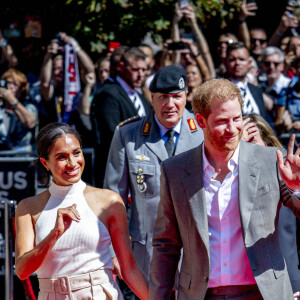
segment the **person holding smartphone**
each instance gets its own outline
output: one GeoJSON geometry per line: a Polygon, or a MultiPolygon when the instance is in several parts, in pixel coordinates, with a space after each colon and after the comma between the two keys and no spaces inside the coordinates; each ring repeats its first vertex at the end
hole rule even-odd
{"type": "Polygon", "coordinates": [[[194,10],[191,4],[186,1],[180,1],[175,4],[175,11],[173,19],[171,35],[171,39],[175,42],[182,42],[179,31],[179,23],[184,17],[190,26],[193,33],[195,37],[195,43],[198,48],[198,52],[194,53],[190,50],[189,46],[185,45],[185,49],[177,49],[180,51],[174,51],[172,58],[172,64],[178,65],[180,64],[184,66],[191,63],[195,63],[195,58],[201,56],[209,71],[211,77],[215,76],[214,64],[213,61],[208,44],[203,34],[198,25],[194,10]]]}

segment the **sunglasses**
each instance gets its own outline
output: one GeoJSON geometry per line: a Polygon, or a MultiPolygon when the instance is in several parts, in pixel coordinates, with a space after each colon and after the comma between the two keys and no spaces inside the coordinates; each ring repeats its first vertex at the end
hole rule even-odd
{"type": "Polygon", "coordinates": [[[251,39],[251,43],[255,43],[257,41],[261,42],[259,43],[261,44],[267,42],[267,40],[266,39],[252,38],[251,39]]]}
{"type": "Polygon", "coordinates": [[[272,63],[273,64],[274,64],[275,67],[277,67],[282,63],[280,62],[267,61],[263,61],[263,63],[266,67],[270,67],[272,63]]]}
{"type": "Polygon", "coordinates": [[[218,41],[217,45],[218,43],[218,46],[222,46],[222,44],[226,44],[228,47],[228,45],[233,43],[233,41],[234,40],[230,39],[227,41],[218,41]]]}

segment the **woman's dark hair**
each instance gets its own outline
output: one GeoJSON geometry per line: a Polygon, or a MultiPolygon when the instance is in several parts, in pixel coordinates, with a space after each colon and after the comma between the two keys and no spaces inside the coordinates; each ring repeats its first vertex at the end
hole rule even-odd
{"type": "Polygon", "coordinates": [[[38,163],[44,170],[44,166],[40,163],[39,158],[43,157],[44,159],[48,160],[49,156],[49,154],[57,139],[63,136],[64,135],[70,134],[76,137],[76,138],[79,142],[81,147],[82,147],[82,142],[81,138],[79,134],[74,128],[69,125],[65,123],[59,122],[55,122],[47,125],[42,128],[39,132],[37,138],[37,145],[38,163]]]}

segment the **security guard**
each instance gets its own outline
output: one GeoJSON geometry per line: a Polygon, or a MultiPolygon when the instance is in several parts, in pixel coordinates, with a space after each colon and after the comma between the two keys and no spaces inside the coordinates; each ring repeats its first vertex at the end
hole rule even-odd
{"type": "Polygon", "coordinates": [[[130,194],[131,198],[131,212],[129,222],[129,230],[131,237],[132,246],[135,257],[140,267],[149,278],[150,264],[152,253],[152,237],[160,195],[160,163],[170,156],[181,153],[197,146],[203,141],[203,134],[201,129],[197,127],[194,116],[185,109],[187,93],[186,74],[185,69],[175,66],[166,66],[156,73],[150,86],[153,104],[153,111],[145,117],[135,117],[119,124],[114,133],[109,153],[104,183],[104,187],[119,193],[126,205],[130,194]]]}

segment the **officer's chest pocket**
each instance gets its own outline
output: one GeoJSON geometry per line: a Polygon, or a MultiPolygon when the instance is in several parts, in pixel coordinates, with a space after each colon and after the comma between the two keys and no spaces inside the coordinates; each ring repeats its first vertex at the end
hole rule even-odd
{"type": "Polygon", "coordinates": [[[156,173],[155,165],[148,162],[143,162],[129,161],[129,169],[131,180],[132,185],[135,191],[137,197],[151,197],[160,192],[156,189],[158,188],[157,182],[159,179],[159,174],[156,173]]]}

